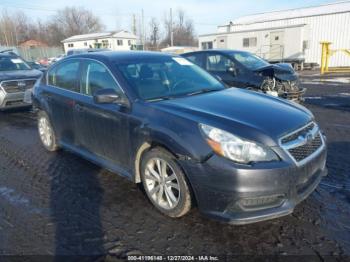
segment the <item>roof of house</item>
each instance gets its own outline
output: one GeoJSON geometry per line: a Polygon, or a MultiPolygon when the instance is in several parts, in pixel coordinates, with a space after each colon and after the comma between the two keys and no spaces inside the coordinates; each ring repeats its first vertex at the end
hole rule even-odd
{"type": "Polygon", "coordinates": [[[88,40],[106,38],[110,38],[115,37],[120,38],[137,39],[137,36],[129,32],[124,30],[119,30],[121,31],[114,31],[106,32],[94,33],[78,35],[72,36],[68,38],[61,41],[63,43],[71,42],[88,40]]]}
{"type": "Polygon", "coordinates": [[[301,8],[274,11],[270,12],[254,14],[241,17],[234,20],[231,22],[235,25],[240,25],[258,23],[270,21],[303,17],[317,16],[338,13],[350,12],[350,1],[341,1],[343,2],[338,2],[321,5],[317,6],[313,6],[301,8]]]}
{"type": "Polygon", "coordinates": [[[28,47],[37,46],[45,47],[49,46],[45,43],[44,42],[32,39],[25,41],[21,43],[20,42],[20,46],[28,47]]]}

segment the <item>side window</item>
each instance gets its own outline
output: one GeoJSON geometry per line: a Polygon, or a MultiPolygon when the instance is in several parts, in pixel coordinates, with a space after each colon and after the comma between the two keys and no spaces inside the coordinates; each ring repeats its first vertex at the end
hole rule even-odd
{"type": "Polygon", "coordinates": [[[70,61],[64,62],[53,68],[48,72],[48,84],[54,86],[55,86],[79,93],[78,78],[79,68],[80,62],[75,60],[74,61],[70,61]]]}
{"type": "Polygon", "coordinates": [[[86,69],[81,83],[81,93],[91,96],[97,91],[103,89],[110,88],[115,89],[118,93],[122,94],[123,92],[114,79],[111,74],[105,66],[97,62],[87,62],[85,66],[86,69]]]}
{"type": "Polygon", "coordinates": [[[207,58],[207,70],[209,71],[224,72],[228,71],[226,70],[233,65],[232,61],[228,58],[224,56],[218,54],[214,54],[212,55],[208,55],[207,58]]]}
{"type": "Polygon", "coordinates": [[[201,58],[203,58],[203,54],[194,54],[196,55],[185,56],[185,58],[189,60],[195,64],[201,67],[202,67],[202,63],[203,59],[201,58]]]}

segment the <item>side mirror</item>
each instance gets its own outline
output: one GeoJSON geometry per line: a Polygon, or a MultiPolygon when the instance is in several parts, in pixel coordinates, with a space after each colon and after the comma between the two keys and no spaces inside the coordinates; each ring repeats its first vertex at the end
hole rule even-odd
{"type": "Polygon", "coordinates": [[[235,76],[237,75],[237,71],[236,68],[235,68],[231,66],[227,68],[227,72],[228,72],[235,76]]]}
{"type": "Polygon", "coordinates": [[[93,96],[94,102],[98,104],[109,104],[114,103],[126,105],[128,104],[122,96],[115,91],[117,90],[111,89],[101,89],[97,91],[96,91],[93,96]]]}

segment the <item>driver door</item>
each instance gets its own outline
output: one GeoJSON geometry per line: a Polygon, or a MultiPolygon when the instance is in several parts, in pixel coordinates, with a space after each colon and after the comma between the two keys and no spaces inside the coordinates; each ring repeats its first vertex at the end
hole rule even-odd
{"type": "Polygon", "coordinates": [[[215,54],[207,54],[206,61],[206,70],[220,79],[229,86],[232,87],[242,87],[243,85],[239,78],[239,72],[233,61],[229,58],[223,55],[213,53],[215,54]]]}

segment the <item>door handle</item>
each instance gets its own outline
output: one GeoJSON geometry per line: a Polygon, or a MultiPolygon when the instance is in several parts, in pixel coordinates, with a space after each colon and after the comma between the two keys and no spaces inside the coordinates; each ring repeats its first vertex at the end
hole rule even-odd
{"type": "Polygon", "coordinates": [[[83,112],[84,110],[84,106],[82,106],[78,104],[77,105],[76,103],[75,108],[78,112],[83,112]]]}
{"type": "Polygon", "coordinates": [[[47,101],[51,101],[52,99],[52,95],[50,94],[46,94],[46,97],[47,101]]]}

